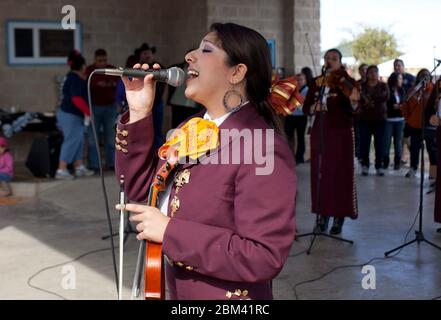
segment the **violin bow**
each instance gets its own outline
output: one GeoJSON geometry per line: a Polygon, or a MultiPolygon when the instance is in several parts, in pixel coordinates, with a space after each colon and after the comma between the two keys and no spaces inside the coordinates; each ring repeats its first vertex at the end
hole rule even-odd
{"type": "Polygon", "coordinates": [[[309,33],[305,33],[305,36],[310,53],[314,71],[314,77],[316,76],[317,72],[315,63],[313,54],[311,45],[309,39],[309,33]]]}
{"type": "Polygon", "coordinates": [[[123,282],[123,268],[124,240],[125,216],[125,212],[124,208],[125,204],[124,183],[124,177],[122,174],[120,177],[120,214],[119,237],[119,266],[118,289],[118,300],[122,300],[123,282]]]}

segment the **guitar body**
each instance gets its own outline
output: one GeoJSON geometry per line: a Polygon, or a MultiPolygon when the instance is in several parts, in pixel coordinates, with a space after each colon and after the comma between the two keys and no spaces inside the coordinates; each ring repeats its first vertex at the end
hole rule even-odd
{"type": "Polygon", "coordinates": [[[164,269],[162,249],[162,245],[150,242],[147,242],[145,253],[144,275],[149,275],[144,277],[144,292],[146,300],[165,300],[165,282],[164,269]]]}

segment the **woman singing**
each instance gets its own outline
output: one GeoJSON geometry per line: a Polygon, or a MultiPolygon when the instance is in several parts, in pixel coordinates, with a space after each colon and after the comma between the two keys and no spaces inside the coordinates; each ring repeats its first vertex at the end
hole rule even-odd
{"type": "MultiPolygon", "coordinates": [[[[202,160],[192,163],[179,164],[160,200],[159,208],[127,203],[126,210],[135,213],[131,220],[138,222],[139,239],[161,243],[167,261],[166,272],[170,299],[272,299],[271,281],[281,270],[287,258],[294,238],[295,222],[295,200],[296,180],[294,159],[288,146],[280,134],[277,118],[272,107],[268,102],[271,85],[271,61],[268,47],[264,38],[254,30],[231,23],[223,24],[216,23],[202,40],[199,47],[185,56],[188,67],[186,96],[206,108],[198,116],[217,126],[221,135],[235,131],[254,133],[252,146],[267,151],[273,169],[259,174],[262,165],[255,161],[234,163],[202,163],[202,160]]],[[[118,124],[116,166],[117,175],[124,175],[128,200],[146,203],[149,185],[162,163],[153,149],[154,133],[153,129],[152,106],[155,94],[155,84],[150,75],[143,79],[124,79],[129,110],[118,124]]],[[[221,142],[219,149],[210,150],[210,154],[227,150],[232,157],[245,150],[233,148],[235,142],[225,144],[221,142]]],[[[136,64],[135,68],[149,69],[148,65],[136,64]]]]}

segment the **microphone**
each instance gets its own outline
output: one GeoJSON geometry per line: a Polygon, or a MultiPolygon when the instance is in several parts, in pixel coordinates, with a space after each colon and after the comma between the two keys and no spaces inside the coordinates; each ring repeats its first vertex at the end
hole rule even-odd
{"type": "Polygon", "coordinates": [[[184,72],[181,68],[175,67],[167,69],[150,69],[146,70],[140,69],[133,69],[129,68],[125,69],[121,68],[113,69],[96,69],[95,73],[99,74],[103,74],[111,76],[121,76],[137,78],[143,78],[149,74],[153,74],[153,80],[166,83],[172,86],[176,87],[182,85],[184,82],[186,77],[184,72]]]}

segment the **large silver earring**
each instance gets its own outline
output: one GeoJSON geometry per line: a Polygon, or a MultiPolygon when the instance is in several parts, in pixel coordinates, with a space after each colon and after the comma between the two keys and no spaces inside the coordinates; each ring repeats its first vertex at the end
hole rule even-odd
{"type": "Polygon", "coordinates": [[[223,104],[226,111],[230,113],[238,111],[242,106],[244,101],[243,97],[239,91],[233,89],[226,92],[223,98],[223,104]],[[235,100],[233,99],[237,99],[240,101],[237,103],[232,105],[231,100],[235,100]]]}

